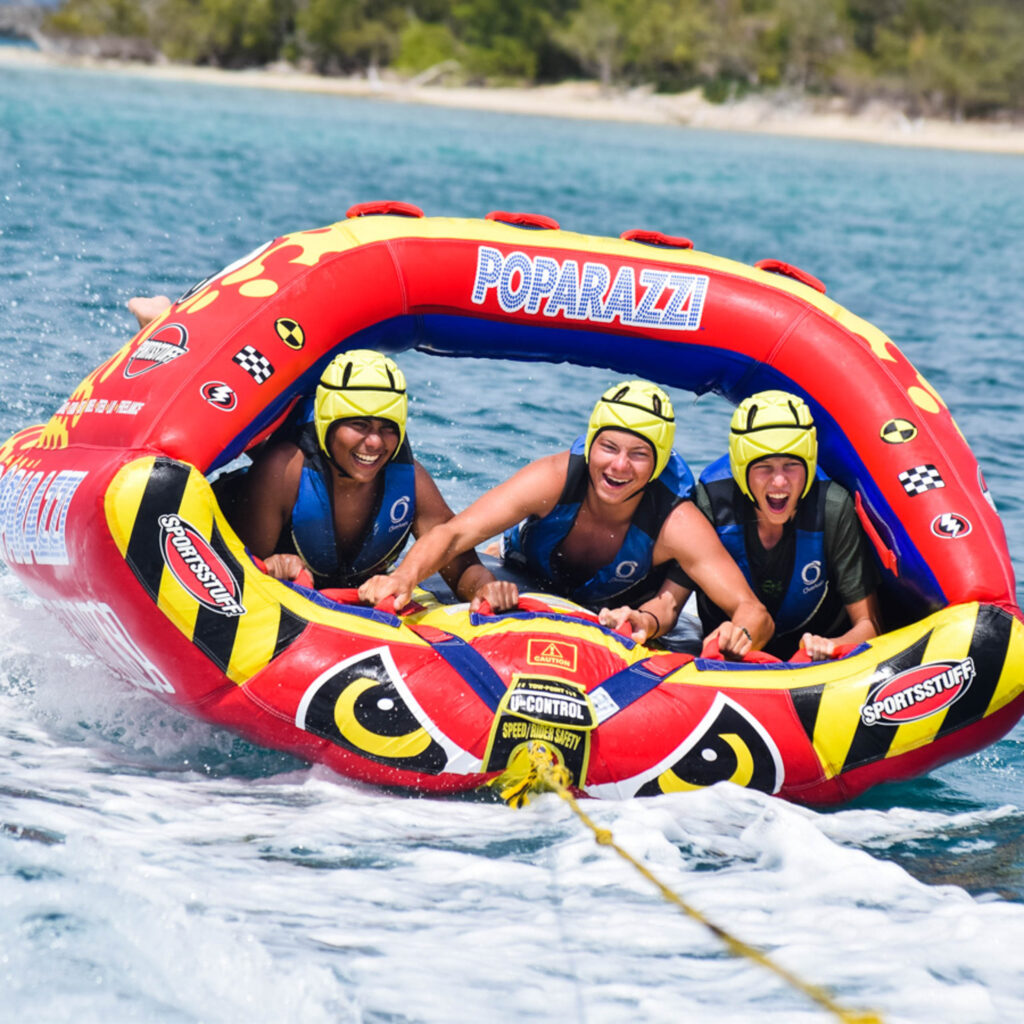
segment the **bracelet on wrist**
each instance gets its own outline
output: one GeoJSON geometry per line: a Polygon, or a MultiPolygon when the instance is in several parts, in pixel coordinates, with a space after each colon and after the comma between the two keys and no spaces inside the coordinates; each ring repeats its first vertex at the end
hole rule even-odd
{"type": "Polygon", "coordinates": [[[643,613],[648,615],[656,622],[655,630],[647,636],[651,638],[660,633],[661,627],[660,620],[656,614],[647,609],[643,609],[643,613]]]}
{"type": "Polygon", "coordinates": [[[749,631],[745,626],[741,626],[740,629],[741,631],[752,644],[752,637],[749,631]]]}

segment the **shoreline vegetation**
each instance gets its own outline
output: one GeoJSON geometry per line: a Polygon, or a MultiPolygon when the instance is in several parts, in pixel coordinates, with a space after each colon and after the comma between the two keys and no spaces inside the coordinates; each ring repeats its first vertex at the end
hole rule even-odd
{"type": "Polygon", "coordinates": [[[234,70],[161,61],[151,62],[38,51],[29,47],[0,45],[0,67],[71,68],[120,75],[225,87],[257,88],[421,104],[496,113],[671,126],[696,129],[1000,154],[1024,155],[1024,126],[1002,121],[958,121],[935,117],[909,117],[891,103],[872,101],[853,112],[838,98],[826,100],[777,92],[759,92],[721,103],[708,102],[698,87],[681,93],[658,93],[650,88],[611,88],[594,81],[569,81],[558,84],[523,86],[447,85],[385,73],[338,76],[304,72],[284,64],[234,70]]]}
{"type": "Polygon", "coordinates": [[[210,84],[323,93],[487,111],[994,153],[1024,154],[1024,0],[676,0],[12,0],[0,0],[0,41],[20,39],[36,47],[0,46],[0,61],[59,65],[210,84]]]}

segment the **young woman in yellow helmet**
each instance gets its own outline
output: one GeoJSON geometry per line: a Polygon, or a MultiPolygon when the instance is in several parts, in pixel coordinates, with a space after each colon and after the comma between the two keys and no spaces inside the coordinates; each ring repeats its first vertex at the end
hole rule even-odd
{"type": "Polygon", "coordinates": [[[772,622],[710,526],[690,500],[694,479],[682,458],[672,450],[675,426],[671,402],[665,391],[645,381],[626,381],[607,390],[596,403],[587,431],[570,449],[535,461],[419,540],[393,575],[371,579],[360,588],[360,597],[374,603],[393,595],[398,603],[407,600],[414,586],[447,560],[504,531],[503,554],[511,566],[526,570],[539,586],[597,610],[603,623],[614,628],[629,620],[635,639],[650,640],[672,629],[694,581],[730,611],[729,625],[719,635],[722,652],[737,657],[765,643],[772,631],[772,622]]]}
{"type": "MultiPolygon", "coordinates": [[[[317,588],[352,587],[390,568],[405,546],[410,533],[418,537],[453,515],[433,480],[413,456],[405,433],[408,407],[404,374],[390,358],[372,350],[354,350],[337,355],[323,372],[313,400],[311,416],[291,439],[274,442],[253,461],[231,515],[236,531],[252,553],[265,561],[269,573],[281,579],[293,580],[304,567],[311,571],[317,588]]],[[[445,562],[439,570],[453,592],[465,601],[486,599],[495,608],[513,607],[517,596],[512,584],[497,581],[471,550],[445,562]]]]}
{"type": "MultiPolygon", "coordinates": [[[[736,409],[731,421],[729,452],[701,473],[696,500],[774,620],[777,631],[765,650],[782,658],[791,657],[801,646],[814,661],[831,657],[837,645],[861,642],[877,635],[880,629],[876,589],[879,580],[848,492],[817,469],[817,438],[811,412],[801,398],[783,391],[769,390],[748,397],[736,409]]],[[[704,629],[712,629],[727,617],[710,595],[700,593],[697,602],[704,629]]]]}

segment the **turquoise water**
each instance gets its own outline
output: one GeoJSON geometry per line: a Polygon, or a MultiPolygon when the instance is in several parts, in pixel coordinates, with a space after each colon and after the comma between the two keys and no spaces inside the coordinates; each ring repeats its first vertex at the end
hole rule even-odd
{"type": "MultiPolygon", "coordinates": [[[[414,799],[372,792],[179,716],[116,682],[50,624],[6,568],[0,571],[0,930],[0,1019],[186,1021],[514,1021],[813,1021],[827,1019],[760,969],[722,957],[715,941],[662,904],[594,845],[557,801],[540,800],[519,815],[489,804],[414,799]]],[[[351,204],[384,197],[414,202],[431,215],[479,216],[496,209],[544,212],[569,229],[604,235],[645,227],[692,238],[698,248],[747,262],[775,256],[824,279],[833,298],[889,333],[946,400],[977,455],[1004,520],[1018,578],[1024,577],[1024,493],[1017,475],[1024,449],[1024,159],[449,111],[379,102],[172,84],[101,74],[0,68],[0,436],[45,419],[81,378],[133,333],[124,302],[133,294],[161,291],[172,296],[275,235],[340,219],[351,204]]],[[[1019,951],[1024,940],[1024,726],[989,749],[914,782],[881,787],[845,810],[822,815],[731,788],[595,809],[598,820],[712,917],[851,1004],[877,1006],[893,1021],[1016,1021],[1024,1017],[1019,951]]],[[[605,373],[577,368],[440,360],[412,352],[401,359],[413,389],[413,441],[455,507],[530,459],[577,434],[605,373]]],[[[718,453],[729,410],[715,399],[679,396],[681,450],[698,467],[718,453]]]]}

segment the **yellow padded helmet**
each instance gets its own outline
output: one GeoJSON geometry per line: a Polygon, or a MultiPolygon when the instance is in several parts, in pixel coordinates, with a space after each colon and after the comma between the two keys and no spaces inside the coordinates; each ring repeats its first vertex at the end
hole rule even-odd
{"type": "Polygon", "coordinates": [[[654,449],[655,465],[650,481],[656,479],[667,465],[672,449],[675,433],[675,420],[671,399],[662,389],[651,383],[640,380],[631,380],[614,385],[605,391],[595,405],[589,421],[585,442],[585,454],[588,461],[592,444],[599,432],[605,429],[619,429],[634,433],[650,443],[654,449]]]}
{"type": "Polygon", "coordinates": [[[341,353],[332,360],[325,369],[316,390],[314,401],[314,425],[320,447],[329,455],[327,447],[327,434],[331,424],[341,419],[363,417],[386,419],[396,424],[399,432],[399,443],[396,449],[397,453],[405,437],[408,409],[405,376],[392,359],[376,351],[361,349],[341,353]]]}
{"type": "Polygon", "coordinates": [[[810,410],[804,401],[797,396],[780,390],[767,390],[750,396],[738,405],[731,420],[729,446],[730,468],[734,479],[745,495],[754,502],[748,483],[748,469],[751,464],[759,459],[777,455],[790,455],[804,462],[806,469],[806,480],[801,499],[805,497],[813,483],[817,461],[817,445],[816,430],[810,410]]]}

